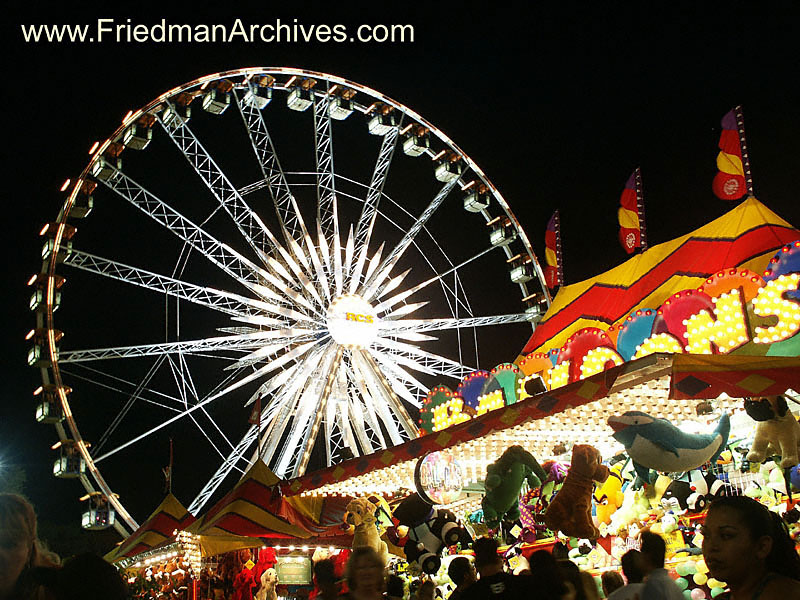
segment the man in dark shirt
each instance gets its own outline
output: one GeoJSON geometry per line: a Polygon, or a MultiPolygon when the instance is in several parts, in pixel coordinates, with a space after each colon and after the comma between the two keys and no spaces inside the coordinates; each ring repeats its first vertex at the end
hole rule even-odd
{"type": "Polygon", "coordinates": [[[465,600],[514,600],[528,598],[532,593],[532,578],[528,576],[515,576],[503,570],[503,562],[497,553],[498,543],[492,538],[480,538],[473,543],[473,548],[475,555],[475,566],[481,578],[469,587],[461,597],[465,600]]]}
{"type": "Polygon", "coordinates": [[[456,585],[456,587],[447,599],[449,600],[463,600],[465,591],[477,580],[475,569],[471,561],[467,557],[459,556],[451,560],[448,569],[448,574],[450,578],[456,585]]]}

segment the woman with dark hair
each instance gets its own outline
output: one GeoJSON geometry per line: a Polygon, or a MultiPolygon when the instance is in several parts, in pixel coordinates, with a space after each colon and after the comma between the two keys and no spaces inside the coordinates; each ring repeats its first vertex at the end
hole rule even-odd
{"type": "Polygon", "coordinates": [[[702,532],[703,536],[702,551],[711,576],[727,583],[730,592],[725,596],[717,596],[729,600],[786,600],[790,598],[800,598],[800,559],[785,524],[781,518],[756,501],[744,496],[731,496],[716,498],[710,506],[702,532]]]}

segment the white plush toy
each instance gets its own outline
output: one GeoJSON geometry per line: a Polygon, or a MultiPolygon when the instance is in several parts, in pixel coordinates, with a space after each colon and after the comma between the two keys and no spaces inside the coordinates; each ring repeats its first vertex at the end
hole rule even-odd
{"type": "Polygon", "coordinates": [[[755,436],[751,449],[747,456],[748,461],[762,463],[768,456],[781,455],[780,467],[783,469],[790,468],[800,463],[800,458],[798,454],[798,443],[800,443],[800,424],[789,409],[784,396],[771,396],[745,400],[745,412],[757,422],[755,436]]]}

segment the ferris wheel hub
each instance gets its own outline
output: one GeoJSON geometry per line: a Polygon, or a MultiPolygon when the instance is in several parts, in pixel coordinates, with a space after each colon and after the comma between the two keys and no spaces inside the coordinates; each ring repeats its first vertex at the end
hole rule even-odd
{"type": "Polygon", "coordinates": [[[372,305],[358,295],[346,294],[338,297],[333,300],[327,312],[326,319],[326,325],[334,341],[340,345],[352,348],[367,348],[377,336],[379,319],[372,305]]]}

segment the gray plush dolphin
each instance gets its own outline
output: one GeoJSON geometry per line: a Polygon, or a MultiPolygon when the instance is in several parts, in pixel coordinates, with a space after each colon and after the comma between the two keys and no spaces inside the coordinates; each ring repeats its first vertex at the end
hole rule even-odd
{"type": "Polygon", "coordinates": [[[638,475],[645,482],[651,482],[650,469],[665,472],[683,472],[696,468],[709,461],[715,461],[727,443],[730,427],[730,422],[727,413],[722,415],[713,434],[693,434],[685,433],[667,420],[653,417],[641,411],[629,411],[619,416],[613,416],[608,419],[608,423],[614,431],[613,437],[624,445],[638,475]]]}

